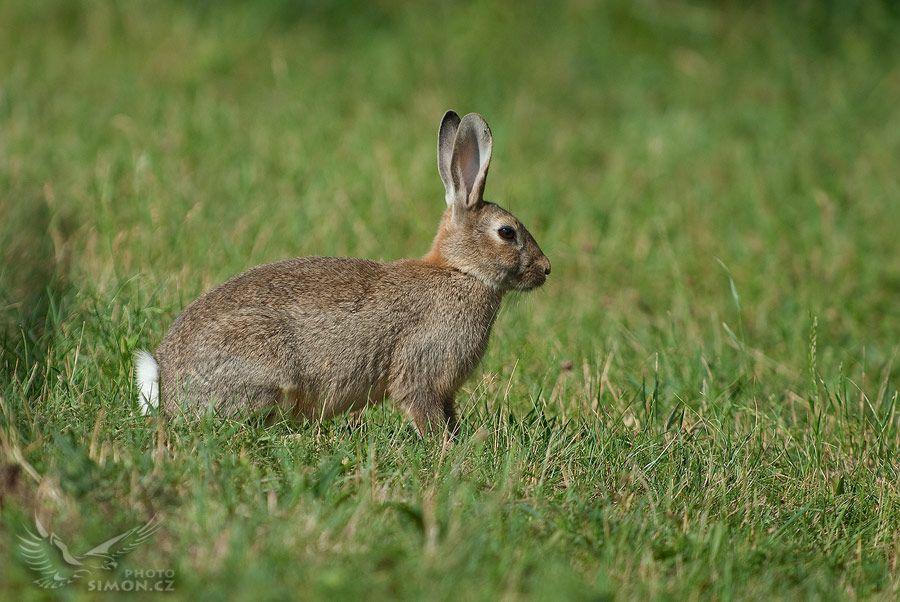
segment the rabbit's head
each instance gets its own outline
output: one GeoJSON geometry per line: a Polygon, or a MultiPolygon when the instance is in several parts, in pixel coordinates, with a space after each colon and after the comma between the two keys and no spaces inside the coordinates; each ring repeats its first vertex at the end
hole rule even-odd
{"type": "Polygon", "coordinates": [[[543,284],[550,271],[550,263],[530,233],[517,218],[497,205],[482,198],[491,157],[492,137],[488,125],[480,115],[472,113],[461,119],[454,111],[447,111],[441,122],[438,145],[438,167],[446,192],[445,199],[448,206],[444,214],[428,260],[451,267],[477,278],[489,286],[501,292],[509,290],[530,290],[543,284]]]}

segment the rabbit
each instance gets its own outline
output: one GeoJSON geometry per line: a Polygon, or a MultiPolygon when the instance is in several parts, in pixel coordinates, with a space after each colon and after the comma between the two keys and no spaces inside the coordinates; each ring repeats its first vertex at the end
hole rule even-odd
{"type": "Polygon", "coordinates": [[[159,407],[165,416],[180,412],[197,416],[211,409],[225,417],[247,412],[282,410],[299,419],[320,420],[390,399],[410,417],[420,436],[457,430],[454,395],[482,358],[504,294],[510,290],[527,291],[543,285],[552,266],[530,233],[516,217],[483,197],[492,149],[492,134],[482,115],[471,113],[462,118],[449,110],[441,120],[437,150],[439,173],[445,189],[446,208],[430,250],[424,257],[383,263],[356,258],[300,257],[254,267],[197,298],[177,317],[153,356],[143,350],[135,353],[135,374],[142,413],[159,407]]]}

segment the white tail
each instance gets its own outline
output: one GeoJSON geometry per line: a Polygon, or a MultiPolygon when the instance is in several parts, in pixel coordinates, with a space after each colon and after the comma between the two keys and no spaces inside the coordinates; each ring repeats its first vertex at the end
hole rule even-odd
{"type": "Polygon", "coordinates": [[[159,368],[157,363],[150,353],[143,350],[139,350],[134,353],[135,375],[135,380],[139,393],[138,403],[143,414],[148,414],[151,408],[157,408],[159,404],[159,368]]]}

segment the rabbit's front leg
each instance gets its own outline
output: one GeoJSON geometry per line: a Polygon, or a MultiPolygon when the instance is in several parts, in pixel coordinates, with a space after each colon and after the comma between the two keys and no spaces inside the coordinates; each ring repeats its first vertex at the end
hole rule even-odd
{"type": "Polygon", "coordinates": [[[451,439],[455,436],[458,430],[458,424],[455,407],[455,399],[451,396],[445,399],[443,409],[446,429],[451,439]]]}
{"type": "Polygon", "coordinates": [[[423,395],[419,394],[410,399],[400,401],[401,406],[411,418],[419,434],[423,439],[436,435],[447,433],[451,436],[456,432],[457,424],[454,406],[454,401],[452,397],[442,399],[437,396],[423,395]]]}

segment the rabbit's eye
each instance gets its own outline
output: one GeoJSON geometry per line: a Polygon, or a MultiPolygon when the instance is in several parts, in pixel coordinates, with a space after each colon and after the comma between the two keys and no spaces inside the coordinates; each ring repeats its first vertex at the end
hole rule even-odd
{"type": "Polygon", "coordinates": [[[506,240],[515,240],[515,231],[512,227],[508,226],[503,226],[498,229],[498,235],[502,238],[506,240]]]}

